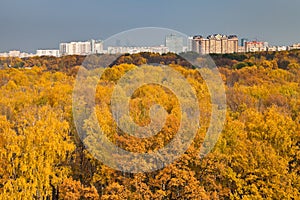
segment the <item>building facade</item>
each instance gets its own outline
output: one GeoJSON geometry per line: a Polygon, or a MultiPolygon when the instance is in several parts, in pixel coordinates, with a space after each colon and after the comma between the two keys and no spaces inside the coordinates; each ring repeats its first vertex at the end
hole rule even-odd
{"type": "Polygon", "coordinates": [[[268,43],[259,41],[248,41],[250,42],[245,42],[245,52],[256,52],[267,51],[268,47],[268,43]]]}
{"type": "Polygon", "coordinates": [[[238,38],[236,35],[232,35],[226,36],[228,35],[214,34],[216,35],[211,35],[206,38],[205,38],[201,36],[195,36],[193,37],[192,46],[192,51],[196,52],[200,54],[219,54],[234,53],[238,52],[238,38]]]}
{"type": "Polygon", "coordinates": [[[59,57],[60,55],[60,51],[58,50],[37,50],[36,53],[37,56],[50,56],[59,57]]]}
{"type": "Polygon", "coordinates": [[[189,37],[188,38],[187,47],[187,51],[193,51],[193,37],[191,36],[189,37]]]}
{"type": "Polygon", "coordinates": [[[0,52],[0,57],[15,57],[24,58],[36,56],[34,54],[23,52],[21,52],[17,50],[12,50],[12,51],[1,53],[0,52]]]}
{"type": "Polygon", "coordinates": [[[241,47],[244,47],[246,42],[250,41],[246,38],[242,38],[241,41],[241,47]]]}
{"type": "Polygon", "coordinates": [[[268,48],[267,46],[267,51],[284,51],[288,50],[288,47],[286,46],[269,46],[268,48]]]}
{"type": "Polygon", "coordinates": [[[109,46],[107,52],[109,54],[123,54],[127,53],[131,54],[143,52],[160,53],[158,54],[168,53],[169,51],[169,49],[167,47],[163,46],[144,47],[131,47],[113,46],[109,46]]]}
{"type": "Polygon", "coordinates": [[[98,53],[102,53],[103,51],[103,42],[101,41],[89,40],[91,41],[79,42],[61,43],[60,42],[60,47],[59,49],[60,55],[86,55],[98,53]]]}
{"type": "Polygon", "coordinates": [[[288,50],[295,50],[300,49],[300,43],[296,44],[294,44],[288,47],[288,50]]]}
{"type": "Polygon", "coordinates": [[[172,34],[168,35],[167,34],[165,41],[165,45],[169,50],[170,52],[179,54],[180,53],[184,51],[184,38],[181,36],[179,36],[172,34]]]}

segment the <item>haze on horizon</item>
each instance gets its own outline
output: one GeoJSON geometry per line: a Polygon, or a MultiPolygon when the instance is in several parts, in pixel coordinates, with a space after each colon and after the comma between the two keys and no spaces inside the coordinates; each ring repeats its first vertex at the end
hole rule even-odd
{"type": "Polygon", "coordinates": [[[58,48],[59,42],[78,41],[93,39],[105,39],[113,35],[126,30],[142,27],[162,27],[176,30],[189,35],[193,35],[200,34],[204,36],[215,33],[228,34],[236,34],[240,38],[245,37],[251,39],[256,39],[268,42],[273,45],[290,45],[294,43],[300,42],[300,12],[297,11],[300,6],[300,0],[289,0],[288,2],[280,0],[260,0],[245,1],[233,0],[223,1],[175,0],[171,1],[161,0],[142,1],[138,0],[93,0],[85,1],[75,0],[71,1],[45,0],[29,0],[25,1],[9,0],[0,0],[0,52],[8,51],[13,49],[29,52],[33,52],[37,49],[45,49],[58,48]]]}

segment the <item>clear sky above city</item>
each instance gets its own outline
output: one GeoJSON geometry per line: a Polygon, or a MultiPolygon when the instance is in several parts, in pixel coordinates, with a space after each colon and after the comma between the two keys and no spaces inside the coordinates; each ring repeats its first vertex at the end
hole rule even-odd
{"type": "Polygon", "coordinates": [[[200,34],[206,36],[213,33],[232,34],[237,34],[240,38],[245,37],[251,39],[265,40],[274,45],[289,45],[295,43],[300,42],[300,0],[253,0],[249,1],[241,0],[211,1],[189,0],[72,0],[0,0],[0,52],[8,51],[13,49],[30,52],[34,52],[37,49],[57,48],[60,42],[76,41],[92,39],[105,39],[112,35],[129,29],[141,27],[163,27],[173,29],[189,35],[196,35],[200,34]]]}

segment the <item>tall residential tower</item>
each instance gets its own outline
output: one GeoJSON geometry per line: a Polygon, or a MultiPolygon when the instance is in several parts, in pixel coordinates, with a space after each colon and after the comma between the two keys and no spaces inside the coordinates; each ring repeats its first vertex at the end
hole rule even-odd
{"type": "Polygon", "coordinates": [[[234,53],[238,52],[238,38],[236,35],[232,35],[226,36],[228,35],[214,34],[216,35],[211,35],[206,38],[205,38],[201,36],[194,36],[193,38],[192,47],[192,51],[196,52],[200,54],[213,54],[211,53],[219,54],[234,53]]]}

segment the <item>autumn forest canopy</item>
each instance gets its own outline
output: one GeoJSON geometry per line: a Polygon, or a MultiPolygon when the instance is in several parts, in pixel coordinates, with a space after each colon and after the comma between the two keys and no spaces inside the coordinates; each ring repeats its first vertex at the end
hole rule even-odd
{"type": "MultiPolygon", "coordinates": [[[[131,152],[145,153],[155,151],[167,145],[174,137],[180,125],[180,120],[186,118],[181,113],[178,99],[172,91],[158,85],[144,85],[135,91],[130,100],[130,116],[137,125],[144,126],[150,123],[150,107],[155,104],[161,105],[166,110],[166,121],[162,128],[155,136],[148,138],[133,137],[119,129],[111,111],[111,96],[118,82],[124,74],[143,65],[154,68],[153,76],[160,73],[158,64],[167,65],[181,74],[193,88],[198,99],[200,114],[199,121],[200,125],[193,141],[186,152],[176,161],[162,169],[145,173],[128,173],[112,169],[92,156],[91,151],[97,151],[97,144],[90,139],[97,134],[93,117],[89,112],[78,113],[86,118],[80,125],[85,134],[85,142],[92,142],[94,149],[88,151],[78,134],[73,120],[72,97],[77,73],[86,57],[82,56],[15,58],[0,58],[0,199],[157,199],[300,199],[300,50],[292,51],[237,54],[211,55],[220,72],[226,91],[226,121],[219,139],[211,152],[201,159],[199,155],[209,124],[213,105],[206,83],[197,70],[188,60],[200,56],[191,52],[179,55],[169,53],[161,55],[152,53],[126,54],[119,57],[108,65],[97,85],[95,97],[97,121],[111,142],[121,148],[131,152]]],[[[77,103],[84,104],[89,101],[88,97],[77,103]]],[[[152,163],[145,163],[145,168],[152,163]]]]}

